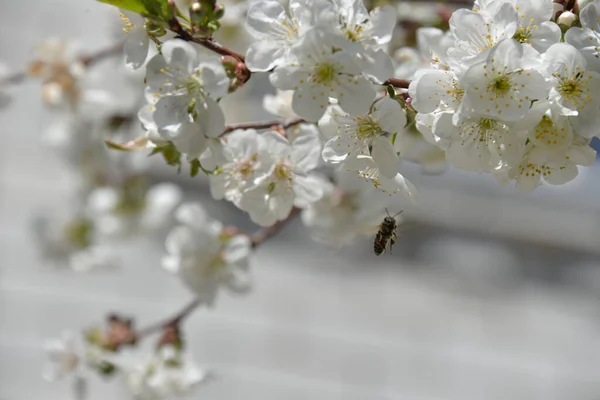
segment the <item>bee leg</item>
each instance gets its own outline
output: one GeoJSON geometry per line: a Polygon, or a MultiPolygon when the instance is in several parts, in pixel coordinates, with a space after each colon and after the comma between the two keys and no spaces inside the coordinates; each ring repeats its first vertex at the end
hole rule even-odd
{"type": "Polygon", "coordinates": [[[393,232],[391,237],[390,240],[390,255],[392,255],[392,249],[395,244],[397,240],[397,237],[396,232],[393,232]]]}

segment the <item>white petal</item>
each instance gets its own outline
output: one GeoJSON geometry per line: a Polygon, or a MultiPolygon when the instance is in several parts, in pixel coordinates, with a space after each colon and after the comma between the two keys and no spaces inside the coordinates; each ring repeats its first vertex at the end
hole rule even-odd
{"type": "Polygon", "coordinates": [[[127,40],[124,45],[124,53],[126,57],[125,63],[128,68],[137,69],[143,65],[148,55],[149,41],[148,35],[142,27],[138,29],[132,29],[128,34],[127,40]]]}
{"type": "Polygon", "coordinates": [[[339,105],[343,110],[352,115],[359,115],[367,113],[376,95],[375,90],[367,80],[360,78],[354,78],[350,82],[344,81],[340,82],[338,97],[339,105]]]}
{"type": "Polygon", "coordinates": [[[273,38],[272,33],[273,26],[281,25],[286,18],[286,13],[283,7],[277,1],[263,0],[264,1],[259,1],[251,5],[247,12],[246,27],[249,33],[256,38],[260,40],[270,39],[273,38]]]}
{"type": "Polygon", "coordinates": [[[181,128],[177,135],[171,139],[172,142],[179,151],[187,155],[189,159],[197,158],[206,148],[207,139],[203,132],[201,126],[197,123],[185,122],[187,123],[182,124],[181,128]]]}
{"type": "Polygon", "coordinates": [[[328,104],[328,97],[323,89],[316,86],[304,85],[294,92],[292,103],[292,107],[295,113],[300,117],[311,122],[316,122],[323,116],[328,104]]]}
{"type": "Polygon", "coordinates": [[[373,10],[371,14],[371,23],[373,27],[370,33],[374,37],[378,44],[383,44],[387,43],[391,40],[394,28],[395,28],[397,20],[397,13],[395,8],[389,5],[378,7],[373,10]]]}
{"type": "Polygon", "coordinates": [[[394,178],[398,173],[398,163],[399,159],[389,139],[383,136],[381,136],[374,140],[371,152],[371,155],[382,175],[389,178],[394,178]]]}
{"type": "Polygon", "coordinates": [[[198,115],[198,122],[201,124],[204,135],[211,138],[215,138],[222,134],[225,128],[225,117],[222,109],[216,101],[209,97],[210,98],[206,98],[206,108],[198,115]]]}
{"type": "Polygon", "coordinates": [[[372,115],[379,126],[385,131],[389,133],[393,133],[401,131],[406,124],[407,118],[402,108],[398,102],[388,97],[384,97],[384,98],[375,103],[372,115]]]}
{"type": "Polygon", "coordinates": [[[322,198],[326,184],[323,180],[313,175],[306,176],[294,176],[293,189],[296,196],[294,203],[297,207],[305,208],[322,198]]]}
{"type": "Polygon", "coordinates": [[[247,236],[243,235],[237,235],[229,239],[225,248],[224,257],[227,263],[238,263],[248,257],[250,253],[251,249],[251,245],[250,240],[247,236]]]}
{"type": "Polygon", "coordinates": [[[356,62],[360,67],[364,75],[378,83],[382,83],[393,76],[394,69],[392,60],[386,52],[382,50],[362,49],[362,51],[357,54],[356,62]]]}
{"type": "Polygon", "coordinates": [[[182,72],[191,72],[199,63],[198,53],[195,47],[190,43],[180,39],[172,39],[163,43],[161,47],[161,52],[169,66],[173,69],[177,69],[181,68],[182,72]]]}
{"type": "Polygon", "coordinates": [[[166,140],[170,140],[180,132],[184,124],[189,124],[189,118],[188,109],[189,101],[187,96],[182,95],[178,96],[164,96],[157,102],[153,116],[154,121],[156,124],[159,134],[166,140]]]}
{"type": "Polygon", "coordinates": [[[268,71],[283,61],[283,57],[286,49],[282,47],[280,43],[272,41],[259,41],[251,44],[248,49],[246,55],[246,64],[251,71],[268,71]]]}
{"type": "Polygon", "coordinates": [[[538,26],[535,30],[532,35],[529,39],[529,43],[539,52],[544,53],[550,46],[559,42],[561,38],[562,34],[560,27],[555,23],[551,21],[545,21],[538,26]]]}
{"type": "MultiPolygon", "coordinates": [[[[311,130],[305,129],[292,143],[291,160],[295,170],[305,172],[307,172],[317,167],[321,156],[321,139],[311,130]]],[[[304,128],[300,127],[298,128],[302,130],[304,128]]]]}

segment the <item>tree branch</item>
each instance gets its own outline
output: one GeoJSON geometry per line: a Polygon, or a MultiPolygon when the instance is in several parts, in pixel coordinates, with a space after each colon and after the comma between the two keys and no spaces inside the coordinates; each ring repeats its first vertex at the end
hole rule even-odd
{"type": "Polygon", "coordinates": [[[410,81],[408,80],[393,78],[389,79],[382,84],[385,85],[391,85],[397,88],[401,88],[408,89],[409,85],[410,85],[410,81]]]}
{"type": "Polygon", "coordinates": [[[178,35],[181,39],[199,44],[212,51],[223,56],[230,56],[235,58],[245,64],[245,57],[242,55],[230,49],[223,46],[215,41],[211,38],[196,38],[183,27],[177,19],[175,11],[177,8],[174,0],[168,0],[169,5],[173,11],[173,17],[169,22],[169,29],[178,35]]]}
{"type": "Polygon", "coordinates": [[[227,125],[222,135],[224,135],[238,129],[244,130],[245,129],[267,129],[276,127],[280,127],[285,130],[296,125],[307,121],[301,118],[295,118],[286,123],[281,120],[276,120],[261,122],[252,122],[236,124],[227,125]]]}
{"type": "MultiPolygon", "coordinates": [[[[116,55],[122,52],[124,42],[121,41],[107,48],[101,50],[96,53],[80,56],[78,60],[85,66],[89,67],[98,62],[109,57],[116,55]]],[[[28,75],[28,71],[18,71],[2,78],[0,78],[0,86],[8,84],[16,84],[22,82],[28,75]]]]}
{"type": "Polygon", "coordinates": [[[138,331],[136,334],[136,339],[139,339],[154,333],[162,331],[169,328],[176,328],[203,303],[199,299],[195,299],[188,303],[185,307],[172,317],[164,321],[158,322],[138,331]]]}
{"type": "MultiPolygon", "coordinates": [[[[177,329],[181,323],[195,311],[195,310],[204,303],[198,299],[194,299],[183,307],[182,309],[173,316],[165,320],[157,322],[135,332],[135,339],[138,340],[155,333],[162,332],[170,328],[177,329]]],[[[298,215],[301,209],[294,207],[286,219],[277,222],[272,226],[260,229],[250,236],[252,247],[256,248],[278,233],[286,225],[298,215]]],[[[115,343],[116,348],[125,343],[115,343]]]]}

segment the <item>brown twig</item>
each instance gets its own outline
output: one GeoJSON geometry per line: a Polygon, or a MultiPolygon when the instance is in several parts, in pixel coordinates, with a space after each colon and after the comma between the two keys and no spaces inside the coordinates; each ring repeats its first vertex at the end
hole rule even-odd
{"type": "Polygon", "coordinates": [[[254,129],[266,129],[280,127],[284,130],[307,121],[301,118],[295,118],[286,123],[281,120],[276,120],[261,122],[252,122],[236,124],[227,125],[222,135],[229,133],[235,130],[254,129]]]}
{"type": "Polygon", "coordinates": [[[176,18],[176,5],[174,0],[168,0],[169,5],[173,11],[172,13],[173,17],[169,22],[169,29],[178,35],[181,39],[199,44],[212,51],[223,56],[230,56],[235,58],[245,64],[245,57],[242,55],[214,41],[211,37],[205,38],[196,38],[185,29],[176,18]]]}
{"type": "Polygon", "coordinates": [[[401,88],[408,89],[409,85],[410,85],[410,81],[408,80],[393,78],[389,79],[382,84],[385,85],[391,85],[397,88],[401,88]]]}
{"type": "MultiPolygon", "coordinates": [[[[124,42],[122,41],[107,48],[101,50],[96,53],[87,55],[80,56],[78,60],[80,62],[85,66],[88,67],[108,57],[119,54],[122,51],[124,42]]],[[[18,71],[0,79],[0,86],[11,84],[16,84],[22,82],[28,75],[28,71],[18,71]]]]}
{"type": "Polygon", "coordinates": [[[259,230],[250,236],[252,247],[255,248],[263,244],[266,240],[275,235],[301,211],[301,209],[294,207],[286,219],[277,222],[273,225],[269,227],[263,228],[259,230]]]}
{"type": "Polygon", "coordinates": [[[202,304],[202,303],[199,299],[195,299],[189,303],[181,310],[174,316],[170,318],[165,321],[158,322],[140,330],[136,334],[136,338],[139,339],[148,335],[167,329],[171,327],[175,328],[179,326],[184,319],[186,318],[202,304]]]}
{"type": "Polygon", "coordinates": [[[123,51],[124,41],[121,41],[111,46],[99,51],[99,52],[89,55],[81,56],[79,60],[86,66],[88,67],[108,57],[119,54],[123,51]]]}

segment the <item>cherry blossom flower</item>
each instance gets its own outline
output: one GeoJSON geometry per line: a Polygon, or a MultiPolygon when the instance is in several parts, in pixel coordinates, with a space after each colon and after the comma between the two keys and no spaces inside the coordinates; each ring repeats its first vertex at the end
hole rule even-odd
{"type": "Polygon", "coordinates": [[[326,143],[322,153],[326,162],[335,163],[343,162],[346,158],[369,152],[383,175],[392,179],[398,172],[398,163],[399,159],[395,151],[388,135],[399,132],[406,124],[406,116],[399,103],[388,96],[373,104],[372,110],[369,114],[353,117],[333,109],[329,126],[324,129],[332,129],[336,135],[326,143]]]}
{"type": "Polygon", "coordinates": [[[317,122],[326,110],[329,96],[338,99],[340,107],[349,114],[358,115],[367,112],[376,95],[375,91],[365,77],[361,76],[361,68],[356,64],[351,55],[343,51],[335,51],[335,38],[330,34],[321,30],[313,29],[305,34],[298,45],[291,50],[291,60],[279,67],[270,75],[271,83],[276,87],[283,90],[294,90],[292,108],[297,115],[307,120],[317,122]]]}
{"type": "Polygon", "coordinates": [[[222,224],[215,220],[210,219],[206,212],[199,203],[185,203],[176,212],[176,218],[180,224],[171,231],[166,240],[166,247],[168,255],[163,259],[163,267],[170,272],[179,275],[185,286],[195,294],[198,299],[210,305],[214,302],[220,288],[223,287],[235,293],[246,293],[250,287],[248,276],[248,258],[251,248],[250,239],[246,236],[224,232],[222,224]]]}
{"type": "Polygon", "coordinates": [[[292,142],[275,132],[268,132],[261,134],[265,141],[265,151],[272,156],[273,163],[268,175],[261,179],[259,184],[247,191],[241,198],[238,205],[241,209],[249,213],[252,220],[259,225],[268,226],[287,217],[294,206],[304,208],[322,196],[325,182],[322,178],[312,173],[319,163],[321,148],[320,139],[314,130],[299,126],[299,131],[292,142]]]}

